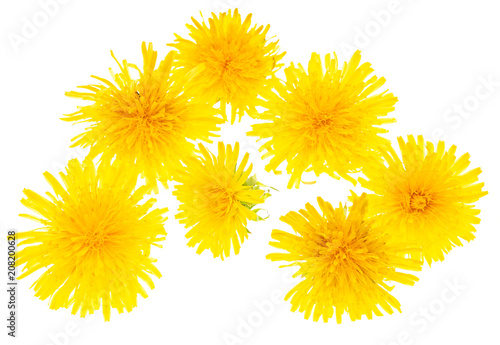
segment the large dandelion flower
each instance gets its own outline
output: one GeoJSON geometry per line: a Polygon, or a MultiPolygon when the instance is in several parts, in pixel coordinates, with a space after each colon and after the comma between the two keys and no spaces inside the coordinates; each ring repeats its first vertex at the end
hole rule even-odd
{"type": "Polygon", "coordinates": [[[231,246],[233,246],[235,255],[239,253],[241,244],[248,236],[247,222],[251,220],[255,221],[261,219],[257,213],[260,209],[255,209],[255,205],[264,203],[269,194],[262,189],[263,185],[257,181],[255,176],[250,177],[252,164],[246,169],[249,157],[246,152],[238,167],[239,143],[234,144],[234,149],[228,144],[225,148],[223,142],[218,143],[218,156],[212,155],[201,143],[199,146],[202,156],[197,160],[189,163],[184,174],[180,175],[178,180],[179,184],[173,193],[180,202],[179,213],[175,216],[187,228],[191,228],[185,237],[189,238],[188,246],[193,247],[197,245],[198,255],[208,248],[215,257],[220,257],[222,260],[230,255],[231,246]]]}
{"type": "Polygon", "coordinates": [[[260,151],[267,151],[263,158],[272,157],[266,167],[267,171],[275,170],[286,161],[286,172],[291,175],[288,187],[299,187],[303,172],[312,171],[317,175],[326,173],[335,178],[341,177],[356,183],[348,174],[356,172],[381,157],[376,150],[380,145],[389,142],[378,134],[388,132],[379,126],[396,121],[385,116],[394,109],[397,98],[388,92],[374,93],[384,84],[385,79],[371,76],[373,70],[368,63],[359,64],[361,58],[359,50],[353,56],[351,60],[339,69],[337,57],[332,58],[326,54],[324,69],[319,54],[313,53],[307,69],[293,64],[285,69],[286,79],[284,83],[274,77],[273,85],[276,92],[269,95],[263,105],[268,110],[258,116],[267,122],[253,125],[249,135],[268,140],[262,145],[260,151]]]}
{"type": "Polygon", "coordinates": [[[243,21],[237,9],[232,13],[230,9],[227,13],[213,14],[208,21],[208,26],[205,22],[199,23],[196,19],[192,18],[194,25],[187,24],[192,40],[185,39],[176,34],[175,43],[169,45],[179,50],[178,64],[183,72],[197,75],[189,84],[191,92],[198,98],[212,104],[220,102],[221,112],[225,117],[227,104],[231,104],[231,123],[234,123],[237,113],[240,119],[245,112],[252,116],[257,113],[255,106],[259,105],[258,96],[267,91],[267,80],[281,65],[277,63],[286,53],[279,53],[278,41],[271,42],[267,36],[270,26],[251,26],[251,13],[243,21]]]}
{"type": "Polygon", "coordinates": [[[187,139],[211,142],[209,138],[224,120],[215,116],[216,110],[206,104],[196,103],[184,94],[183,86],[188,78],[179,73],[173,78],[172,63],[176,52],[170,52],[157,68],[157,52],[153,50],[152,44],[142,43],[143,71],[124,60],[122,65],[115,59],[119,66],[121,73],[112,73],[113,81],[94,76],[101,83],[97,85],[80,86],[87,92],[67,92],[68,96],[90,101],[91,105],[80,107],[78,111],[69,115],[63,120],[90,123],[90,127],[82,134],[74,138],[74,146],[90,147],[90,159],[100,155],[102,161],[110,161],[114,158],[128,166],[137,165],[141,174],[146,178],[148,184],[156,186],[157,178],[166,188],[167,181],[171,180],[178,169],[182,167],[180,160],[185,160],[193,154],[196,146],[187,139]],[[139,75],[136,80],[131,76],[134,70],[139,75]]]}
{"type": "Polygon", "coordinates": [[[153,290],[154,286],[151,276],[162,277],[154,264],[155,260],[149,256],[151,244],[160,247],[158,242],[164,240],[165,232],[163,226],[165,209],[149,210],[155,202],[154,198],[138,204],[148,191],[145,186],[135,189],[137,176],[128,169],[112,166],[104,166],[97,176],[95,166],[89,160],[82,164],[76,160],[70,160],[65,173],[60,173],[62,183],[47,171],[44,175],[54,192],[47,192],[48,198],[29,190],[24,190],[25,197],[21,203],[38,215],[24,214],[20,216],[42,223],[43,227],[19,234],[21,250],[18,254],[17,265],[24,266],[20,279],[32,274],[41,269],[45,270],[32,286],[38,298],[44,300],[50,298],[50,309],[71,308],[74,315],[79,311],[82,317],[102,308],[105,320],[110,321],[111,308],[129,312],[137,305],[137,295],[147,297],[143,282],[153,290]]]}
{"type": "Polygon", "coordinates": [[[421,254],[429,265],[434,261],[444,261],[444,254],[449,252],[453,247],[462,245],[461,239],[468,241],[474,239],[475,225],[481,220],[476,216],[481,212],[472,205],[488,192],[482,191],[484,183],[477,183],[481,168],[476,168],[465,172],[470,164],[470,154],[465,154],[457,159],[455,145],[446,152],[444,142],[440,141],[436,147],[430,142],[425,142],[421,135],[417,140],[412,136],[408,136],[408,142],[404,141],[402,137],[398,138],[402,159],[390,146],[384,154],[386,163],[380,163],[372,168],[364,170],[367,179],[360,178],[361,185],[373,191],[369,196],[370,214],[375,215],[395,240],[409,243],[422,249],[421,254]]]}
{"type": "Polygon", "coordinates": [[[353,205],[348,214],[346,207],[333,208],[331,204],[318,197],[321,214],[310,204],[306,204],[305,211],[291,212],[279,219],[293,227],[295,234],[279,230],[273,230],[272,237],[275,241],[270,245],[287,252],[270,254],[266,257],[273,261],[287,261],[299,268],[294,277],[301,276],[302,280],[288,292],[284,299],[290,299],[293,311],[305,312],[305,319],[313,318],[316,322],[322,317],[325,323],[336,313],[336,322],[341,323],[343,313],[348,313],[351,320],[359,320],[364,314],[370,320],[374,314],[381,317],[383,310],[392,315],[394,308],[400,311],[400,303],[389,292],[393,289],[386,282],[391,281],[412,285],[419,279],[413,275],[397,271],[401,269],[417,271],[421,269],[421,261],[403,258],[405,254],[412,250],[405,245],[395,244],[387,245],[388,238],[383,229],[375,226],[372,220],[366,218],[367,197],[364,193],[353,205]]]}

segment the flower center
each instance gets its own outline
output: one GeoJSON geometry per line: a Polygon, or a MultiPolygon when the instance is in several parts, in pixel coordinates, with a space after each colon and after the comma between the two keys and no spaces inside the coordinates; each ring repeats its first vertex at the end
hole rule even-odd
{"type": "Polygon", "coordinates": [[[208,202],[209,206],[213,211],[215,213],[221,216],[225,216],[230,212],[234,202],[234,192],[227,188],[220,187],[216,187],[208,190],[208,202]]]}
{"type": "Polygon", "coordinates": [[[213,66],[212,70],[217,73],[220,80],[227,82],[232,81],[234,77],[238,74],[237,66],[236,65],[235,60],[232,55],[226,54],[228,55],[218,56],[211,66],[213,66]]]}
{"type": "Polygon", "coordinates": [[[420,192],[415,192],[411,194],[409,205],[412,212],[420,212],[424,211],[427,206],[430,202],[430,200],[429,196],[424,193],[420,192]]]}
{"type": "Polygon", "coordinates": [[[329,252],[331,256],[334,260],[333,263],[334,265],[338,265],[341,261],[345,261],[349,260],[350,256],[351,249],[347,246],[344,244],[339,244],[337,240],[335,242],[327,244],[327,252],[329,252]]]}
{"type": "Polygon", "coordinates": [[[226,57],[226,58],[220,61],[220,66],[222,71],[225,72],[229,70],[231,65],[232,61],[230,58],[226,57]]]}
{"type": "Polygon", "coordinates": [[[88,232],[85,236],[85,245],[91,250],[95,250],[100,248],[105,242],[107,237],[103,228],[97,228],[93,230],[95,231],[88,232]]]}
{"type": "Polygon", "coordinates": [[[321,113],[313,114],[311,117],[311,123],[313,128],[318,131],[325,130],[326,130],[334,124],[333,117],[334,117],[332,113],[326,112],[319,112],[321,113]]]}

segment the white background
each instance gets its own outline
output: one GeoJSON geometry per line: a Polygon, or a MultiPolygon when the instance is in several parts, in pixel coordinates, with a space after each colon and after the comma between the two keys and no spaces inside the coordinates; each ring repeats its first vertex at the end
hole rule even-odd
{"type": "MultiPolygon", "coordinates": [[[[44,24],[41,4],[35,0],[13,1],[1,0],[0,78],[1,120],[0,128],[1,200],[0,208],[2,237],[10,227],[24,232],[38,225],[16,216],[25,211],[20,203],[23,187],[42,193],[49,189],[42,176],[43,171],[57,172],[76,151],[67,149],[71,138],[84,129],[58,120],[63,114],[73,112],[79,102],[65,97],[64,92],[91,82],[90,74],[108,77],[108,67],[116,68],[108,50],[113,49],[119,59],[141,63],[140,45],[143,40],[152,42],[161,55],[168,51],[166,43],[172,42],[174,32],[186,36],[185,24],[202,11],[206,18],[222,4],[227,7],[237,5],[243,14],[254,13],[253,23],[271,24],[271,33],[279,38],[281,48],[287,52],[284,60],[306,63],[313,51],[323,54],[336,50],[343,61],[348,56],[342,49],[349,45],[362,49],[362,59],[372,63],[378,76],[386,76],[386,86],[400,99],[393,114],[398,122],[389,126],[392,141],[399,135],[424,134],[428,140],[438,139],[441,130],[448,146],[456,143],[459,152],[472,154],[472,167],[482,166],[481,178],[490,194],[476,204],[482,211],[476,240],[452,251],[443,262],[424,268],[416,287],[397,286],[393,293],[403,305],[403,312],[370,320],[321,323],[304,320],[302,314],[289,312],[289,302],[273,304],[273,311],[262,317],[255,305],[287,291],[292,285],[278,265],[264,259],[272,249],[268,244],[272,228],[288,229],[277,218],[291,210],[297,210],[320,196],[335,204],[346,200],[353,185],[321,176],[313,186],[304,185],[298,190],[286,190],[287,178],[266,173],[253,140],[244,138],[251,122],[247,118],[240,124],[223,126],[223,139],[228,142],[241,141],[244,148],[250,152],[260,180],[279,189],[265,204],[271,216],[267,221],[250,224],[251,235],[239,254],[222,262],[206,253],[200,256],[186,246],[185,231],[174,218],[178,205],[167,189],[159,194],[157,206],[169,206],[165,248],[152,252],[164,277],[155,281],[156,287],[131,314],[113,314],[111,322],[103,323],[102,314],[84,321],[67,310],[50,311],[47,302],[38,300],[29,288],[34,279],[30,277],[20,282],[18,339],[6,337],[7,294],[0,294],[0,344],[224,344],[223,335],[232,334],[246,344],[440,344],[499,343],[498,261],[500,210],[499,196],[500,178],[498,120],[500,105],[500,84],[495,85],[488,91],[480,80],[489,78],[500,83],[499,2],[491,0],[460,1],[456,0],[273,1],[265,0],[136,1],[68,0],[44,24]],[[22,34],[23,17],[32,23],[38,17],[38,31],[16,48],[7,38],[22,34]],[[250,317],[260,322],[247,334],[238,334],[238,327],[250,317]],[[450,112],[465,104],[470,110],[465,116],[450,112]],[[455,294],[447,286],[456,283],[462,287],[455,294]],[[429,310],[428,320],[423,316],[429,310]]],[[[1,291],[5,291],[6,260],[0,266],[1,291]]],[[[1,241],[0,258],[6,258],[5,242],[1,241]]]]}

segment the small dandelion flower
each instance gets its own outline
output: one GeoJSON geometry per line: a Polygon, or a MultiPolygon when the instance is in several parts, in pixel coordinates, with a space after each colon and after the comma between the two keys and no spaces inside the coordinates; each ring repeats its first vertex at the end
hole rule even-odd
{"type": "Polygon", "coordinates": [[[147,297],[143,282],[153,290],[154,286],[151,276],[162,277],[150,255],[151,245],[162,247],[157,243],[163,240],[166,233],[163,226],[165,209],[150,210],[156,200],[151,199],[139,204],[149,188],[143,186],[135,189],[137,177],[131,170],[114,166],[104,166],[97,175],[95,167],[90,160],[82,163],[75,159],[69,161],[66,171],[60,173],[61,182],[47,171],[44,175],[54,192],[47,192],[48,197],[44,197],[30,190],[24,190],[25,198],[20,202],[38,215],[24,214],[19,215],[42,224],[41,228],[19,234],[21,249],[18,254],[17,265],[24,265],[21,279],[43,269],[42,273],[33,285],[37,297],[43,300],[50,298],[50,309],[71,308],[72,315],[80,311],[81,318],[101,308],[106,321],[110,320],[111,308],[115,308],[121,314],[124,310],[130,312],[137,304],[137,296],[147,297]]]}
{"type": "Polygon", "coordinates": [[[240,119],[245,112],[253,117],[257,112],[256,107],[259,103],[258,96],[266,92],[268,79],[281,65],[277,63],[286,53],[279,53],[278,41],[271,41],[267,36],[270,26],[251,26],[251,13],[243,21],[237,9],[217,15],[213,13],[207,24],[205,22],[199,23],[196,19],[192,18],[194,25],[187,24],[192,40],[175,35],[175,43],[169,45],[176,48],[179,52],[177,64],[181,67],[181,72],[196,75],[189,84],[191,92],[198,98],[203,99],[212,105],[220,101],[221,112],[225,117],[227,104],[231,104],[231,123],[234,123],[237,113],[240,119]]]}
{"type": "Polygon", "coordinates": [[[265,190],[261,189],[263,185],[257,181],[255,176],[250,177],[252,165],[246,168],[250,154],[245,154],[238,166],[239,146],[238,142],[234,145],[234,149],[228,144],[225,148],[223,142],[218,143],[218,156],[212,155],[201,143],[199,147],[201,154],[198,160],[189,163],[184,174],[179,175],[178,182],[173,193],[181,204],[176,218],[187,228],[191,228],[185,236],[189,239],[188,246],[193,247],[197,245],[197,251],[198,255],[208,248],[212,252],[214,257],[220,257],[222,260],[230,255],[231,246],[233,246],[235,255],[239,253],[241,244],[248,236],[247,224],[249,220],[256,221],[261,219],[257,214],[260,209],[254,208],[258,204],[262,204],[269,195],[265,190]]]}
{"type": "Polygon", "coordinates": [[[216,109],[206,104],[196,103],[184,94],[183,86],[188,78],[178,72],[174,79],[172,67],[175,52],[170,52],[157,68],[157,52],[153,50],[152,44],[142,43],[143,70],[125,60],[120,64],[112,54],[119,66],[121,73],[112,74],[113,81],[93,76],[101,84],[81,86],[86,92],[67,92],[68,96],[93,102],[81,108],[76,112],[65,117],[65,121],[91,123],[86,131],[73,139],[73,146],[90,147],[89,159],[101,155],[101,161],[110,161],[114,159],[128,165],[137,165],[142,176],[146,178],[147,183],[156,188],[157,179],[166,187],[168,182],[182,166],[180,160],[188,159],[194,154],[195,146],[190,140],[202,140],[211,143],[210,136],[217,136],[212,132],[218,130],[218,125],[224,122],[222,118],[216,116],[216,109]],[[138,74],[138,78],[134,79],[131,74],[135,70],[138,74]]]}
{"type": "Polygon", "coordinates": [[[392,111],[398,98],[387,92],[375,93],[386,81],[371,75],[373,71],[369,63],[360,64],[361,56],[358,50],[348,63],[339,68],[336,54],[332,60],[329,54],[325,56],[324,69],[320,57],[317,53],[312,54],[307,70],[300,65],[296,67],[293,63],[285,69],[286,82],[273,78],[274,93],[270,93],[262,105],[268,110],[257,117],[267,122],[253,125],[248,135],[266,139],[260,150],[266,152],[262,158],[272,157],[266,167],[267,171],[276,171],[282,163],[286,161],[286,170],[290,177],[288,188],[299,187],[304,172],[313,171],[317,177],[323,172],[337,179],[341,177],[355,183],[355,180],[348,174],[358,172],[362,168],[381,158],[376,149],[388,141],[379,135],[388,131],[379,126],[396,121],[385,116],[392,111]]]}
{"type": "Polygon", "coordinates": [[[369,213],[374,214],[396,241],[402,241],[421,248],[421,255],[430,266],[433,261],[444,261],[444,254],[449,252],[454,246],[462,246],[462,240],[470,241],[474,239],[474,224],[479,224],[480,220],[477,216],[481,212],[472,204],[488,193],[482,190],[484,183],[478,183],[478,177],[481,172],[480,167],[465,172],[470,164],[470,154],[465,154],[458,158],[455,156],[456,146],[452,146],[446,151],[444,142],[440,141],[436,147],[430,142],[425,142],[422,136],[415,138],[410,135],[406,143],[402,137],[398,137],[401,159],[391,146],[383,153],[386,161],[364,171],[366,178],[359,179],[361,185],[375,193],[369,195],[369,213]]]}
{"type": "Polygon", "coordinates": [[[401,269],[416,271],[421,270],[422,261],[407,259],[403,255],[414,250],[403,244],[387,244],[388,238],[383,229],[375,226],[373,220],[366,219],[367,196],[363,194],[353,205],[349,212],[340,204],[339,208],[334,209],[331,204],[318,197],[318,202],[322,215],[309,203],[299,213],[291,212],[279,219],[294,228],[295,234],[280,230],[273,230],[271,246],[286,252],[268,254],[267,258],[273,261],[285,261],[291,263],[282,267],[294,265],[300,267],[294,275],[303,279],[289,291],[285,298],[290,300],[293,311],[303,312],[306,320],[312,317],[315,322],[322,318],[325,323],[335,314],[337,323],[341,323],[343,313],[347,313],[352,321],[361,319],[364,314],[370,320],[373,315],[382,316],[382,310],[392,315],[394,309],[400,310],[400,303],[389,292],[393,289],[385,282],[392,281],[408,285],[412,285],[419,279],[413,275],[397,271],[401,269]]]}

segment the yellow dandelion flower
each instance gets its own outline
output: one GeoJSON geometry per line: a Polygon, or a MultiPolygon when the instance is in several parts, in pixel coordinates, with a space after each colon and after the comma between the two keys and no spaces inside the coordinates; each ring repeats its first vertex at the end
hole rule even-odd
{"type": "Polygon", "coordinates": [[[152,198],[138,205],[149,188],[143,186],[135,189],[137,177],[130,169],[124,169],[117,166],[105,166],[97,173],[91,161],[80,162],[75,159],[69,162],[65,172],[60,173],[61,182],[48,172],[44,174],[54,193],[47,192],[48,198],[29,190],[24,190],[25,198],[20,202],[38,215],[24,214],[19,215],[40,223],[43,227],[19,234],[21,249],[18,254],[17,265],[24,266],[21,279],[43,269],[42,273],[33,285],[37,297],[43,300],[50,298],[50,309],[71,308],[72,315],[80,311],[81,317],[92,314],[102,306],[105,321],[110,321],[111,308],[129,312],[137,305],[137,295],[147,297],[143,282],[153,290],[154,286],[151,276],[162,277],[154,264],[155,260],[149,256],[151,245],[162,247],[157,243],[163,240],[166,234],[163,226],[165,209],[156,209],[149,211],[155,202],[152,198]]]}
{"type": "Polygon", "coordinates": [[[196,146],[188,140],[203,140],[211,143],[209,136],[215,136],[212,132],[218,130],[218,125],[224,122],[222,118],[215,116],[217,110],[206,104],[196,103],[184,94],[183,86],[189,78],[178,73],[174,79],[172,67],[175,52],[169,52],[156,68],[157,54],[150,43],[147,48],[144,42],[142,46],[143,62],[143,70],[125,60],[120,64],[111,51],[113,57],[119,65],[120,73],[115,74],[111,71],[113,82],[93,75],[100,83],[96,85],[81,86],[86,92],[67,92],[68,96],[93,102],[81,108],[76,112],[68,115],[63,120],[68,121],[91,123],[86,131],[73,139],[75,146],[90,147],[90,159],[102,154],[101,160],[110,162],[113,158],[127,165],[138,165],[140,174],[145,177],[148,183],[155,187],[157,179],[166,187],[167,181],[172,180],[177,170],[183,168],[179,160],[193,155],[196,146]],[[130,73],[135,70],[139,75],[135,80],[130,73]]]}
{"type": "Polygon", "coordinates": [[[218,142],[218,157],[210,153],[201,143],[199,147],[201,154],[198,160],[189,163],[184,174],[179,175],[178,182],[173,193],[181,204],[176,218],[187,228],[191,228],[185,236],[189,239],[188,246],[193,247],[197,245],[197,251],[198,255],[208,248],[215,257],[219,257],[223,260],[230,255],[231,246],[233,246],[235,255],[239,253],[241,244],[248,236],[247,221],[252,220],[261,220],[257,213],[261,209],[255,209],[255,205],[264,203],[269,194],[262,189],[263,185],[257,181],[255,176],[250,177],[252,164],[246,168],[250,154],[246,153],[238,166],[239,143],[234,144],[234,149],[228,144],[225,148],[223,142],[218,142]]]}
{"type": "Polygon", "coordinates": [[[311,315],[315,322],[322,318],[325,323],[335,314],[337,323],[341,323],[342,315],[347,312],[351,320],[359,320],[364,314],[370,320],[373,315],[382,316],[382,310],[392,315],[394,308],[400,311],[400,303],[389,292],[394,288],[386,284],[390,281],[412,285],[419,279],[413,275],[397,271],[401,269],[417,271],[421,269],[422,261],[407,259],[402,255],[413,250],[402,244],[385,244],[388,240],[383,228],[377,227],[372,220],[366,218],[367,201],[365,194],[355,201],[348,214],[346,207],[333,208],[331,204],[318,197],[318,202],[322,215],[309,203],[300,212],[290,212],[279,219],[293,228],[295,234],[280,230],[273,230],[271,246],[286,252],[269,254],[267,258],[273,261],[286,261],[291,263],[282,267],[295,265],[299,267],[294,277],[301,276],[302,280],[289,291],[285,298],[290,300],[293,311],[305,312],[304,319],[309,319],[311,315]]]}
{"type": "Polygon", "coordinates": [[[281,65],[277,63],[286,53],[279,53],[278,41],[271,41],[267,36],[270,26],[251,26],[251,13],[243,21],[237,9],[217,15],[213,13],[207,24],[205,22],[199,23],[196,19],[192,18],[194,25],[187,24],[192,40],[175,35],[175,43],[169,45],[179,50],[178,63],[184,73],[191,73],[197,75],[189,85],[193,94],[211,104],[220,102],[221,112],[225,117],[227,104],[231,104],[231,123],[234,123],[237,113],[240,119],[245,112],[253,117],[257,112],[256,107],[259,103],[258,96],[266,91],[267,80],[281,65]]]}
{"type": "Polygon", "coordinates": [[[402,241],[422,248],[421,254],[430,266],[433,261],[444,260],[444,254],[449,252],[453,247],[462,245],[461,239],[469,241],[475,238],[473,234],[475,230],[473,224],[478,224],[481,220],[476,216],[481,212],[472,205],[488,192],[482,190],[484,183],[478,183],[478,176],[481,172],[480,167],[465,172],[470,164],[470,154],[465,154],[458,158],[455,156],[456,146],[452,146],[446,151],[444,142],[440,141],[435,148],[432,142],[424,142],[422,135],[416,139],[410,135],[406,143],[401,136],[398,140],[402,158],[389,146],[384,155],[386,161],[363,171],[367,178],[359,178],[360,184],[375,193],[369,195],[371,214],[376,216],[395,240],[402,241]]]}
{"type": "Polygon", "coordinates": [[[344,178],[356,183],[348,174],[357,172],[363,167],[380,158],[376,150],[381,145],[389,142],[378,134],[388,132],[379,126],[396,121],[385,116],[394,109],[397,98],[387,91],[375,93],[386,81],[371,75],[373,71],[369,63],[360,64],[361,56],[358,50],[347,64],[340,68],[335,53],[333,59],[327,53],[323,69],[320,55],[313,53],[306,71],[300,64],[296,67],[293,63],[285,69],[286,82],[273,78],[274,93],[270,93],[263,105],[267,110],[258,116],[267,122],[253,125],[248,135],[266,139],[260,150],[266,152],[263,158],[272,157],[266,167],[267,171],[275,170],[286,161],[286,172],[291,175],[287,188],[299,187],[303,172],[313,171],[318,176],[323,172],[335,178],[344,178]]]}

